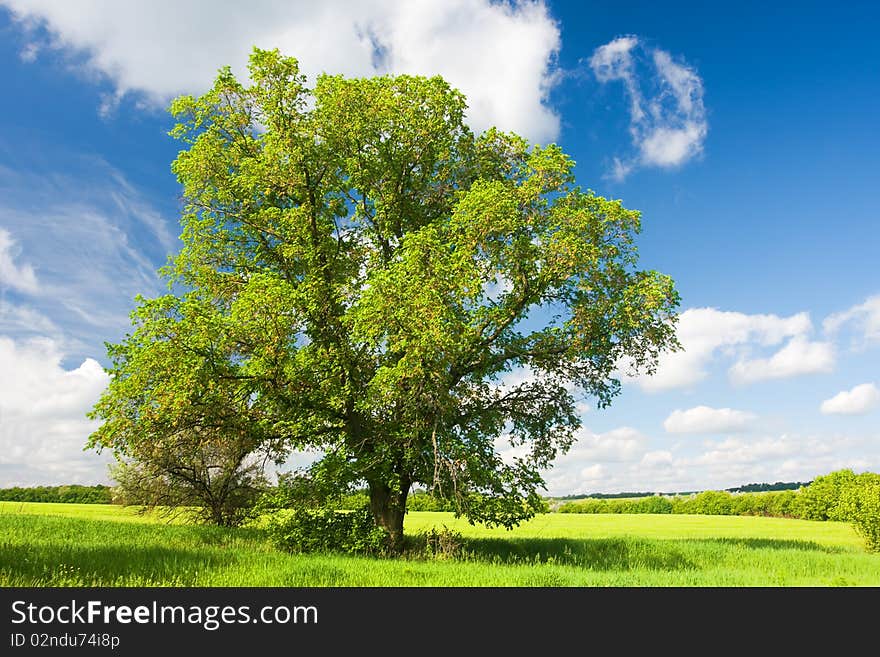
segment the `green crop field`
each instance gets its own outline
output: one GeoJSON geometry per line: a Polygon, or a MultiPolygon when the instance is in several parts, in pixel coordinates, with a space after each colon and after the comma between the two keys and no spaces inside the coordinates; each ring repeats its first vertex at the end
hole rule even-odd
{"type": "Polygon", "coordinates": [[[849,524],[757,517],[680,515],[621,515],[544,514],[511,531],[473,527],[447,513],[414,512],[407,515],[406,529],[409,534],[445,526],[463,534],[465,554],[458,558],[417,558],[387,559],[333,555],[293,555],[276,550],[259,528],[228,529],[171,522],[115,506],[0,502],[0,586],[746,586],[880,586],[880,554],[866,553],[861,540],[849,524]]]}

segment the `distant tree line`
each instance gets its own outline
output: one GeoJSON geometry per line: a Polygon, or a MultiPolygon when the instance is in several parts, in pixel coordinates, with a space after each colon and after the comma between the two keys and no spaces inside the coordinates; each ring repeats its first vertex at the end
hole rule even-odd
{"type": "Polygon", "coordinates": [[[724,489],[729,492],[760,492],[790,490],[797,490],[808,486],[813,482],[809,481],[803,482],[776,482],[772,484],[764,483],[751,483],[743,486],[724,489]]]}
{"type": "Polygon", "coordinates": [[[671,496],[655,495],[625,499],[588,499],[566,502],[556,508],[558,513],[585,513],[589,514],[608,513],[694,514],[715,515],[756,515],[776,517],[802,517],[797,504],[797,492],[789,490],[754,493],[731,493],[727,491],[707,491],[691,494],[683,494],[671,496]]]}
{"type": "Polygon", "coordinates": [[[111,487],[103,485],[86,486],[82,485],[62,485],[58,486],[16,487],[0,489],[0,501],[35,502],[68,503],[108,504],[112,502],[111,487]]]}
{"type": "Polygon", "coordinates": [[[696,494],[667,496],[655,495],[632,499],[589,499],[565,502],[554,509],[560,513],[641,513],[664,514],[745,515],[795,518],[807,520],[850,522],[858,533],[863,537],[868,550],[880,551],[880,474],[868,472],[856,475],[852,470],[844,469],[818,477],[807,485],[794,490],[772,490],[757,492],[704,491],[696,494]]]}
{"type": "MultiPolygon", "coordinates": [[[[641,492],[595,493],[562,496],[553,498],[559,500],[639,498],[654,496],[681,496],[694,495],[703,491],[692,491],[662,492],[655,491],[641,492]]],[[[743,492],[759,492],[789,490],[797,490],[808,485],[812,482],[804,482],[750,483],[742,486],[722,489],[732,493],[743,492]]]]}

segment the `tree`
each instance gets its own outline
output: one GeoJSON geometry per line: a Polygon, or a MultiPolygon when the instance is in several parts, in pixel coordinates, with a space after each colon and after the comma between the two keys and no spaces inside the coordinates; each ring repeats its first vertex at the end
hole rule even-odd
{"type": "Polygon", "coordinates": [[[89,415],[106,419],[103,425],[90,437],[90,446],[114,448],[119,462],[111,471],[122,502],[150,507],[195,507],[204,518],[218,525],[237,525],[268,484],[263,473],[264,460],[282,458],[285,452],[282,442],[274,440],[267,426],[266,414],[257,400],[258,393],[236,359],[224,322],[232,321],[196,295],[179,298],[169,295],[153,300],[141,300],[141,305],[132,315],[137,329],[124,343],[108,347],[114,365],[112,383],[89,415]]]}
{"type": "Polygon", "coordinates": [[[519,136],[491,129],[475,136],[465,124],[466,99],[439,77],[385,76],[357,80],[323,74],[308,88],[295,59],[254,48],[248,87],[222,68],[212,89],[200,97],[181,96],[170,106],[177,123],[171,134],[185,145],[171,167],[183,187],[182,250],[163,271],[178,293],[142,303],[134,334],[114,350],[113,379],[95,414],[107,421],[92,437],[91,445],[123,448],[171,431],[190,398],[212,385],[233,389],[265,441],[292,449],[322,449],[322,474],[332,472],[341,487],[365,481],[374,518],[389,533],[392,549],[400,546],[406,499],[412,486],[421,485],[448,499],[471,521],[512,526],[540,509],[541,471],[570,446],[579,423],[573,393],[591,395],[604,408],[621,389],[616,373],[624,362],[634,371],[653,372],[660,352],[677,347],[674,331],[678,295],[669,276],[636,269],[640,214],[576,186],[572,161],[557,145],[531,146],[519,136]],[[143,354],[163,351],[178,332],[195,335],[200,346],[189,356],[199,374],[185,376],[168,389],[165,379],[140,372],[157,366],[143,354]],[[505,462],[495,445],[507,441],[521,454],[505,462]],[[121,411],[127,418],[124,428],[114,419],[121,411]]]}

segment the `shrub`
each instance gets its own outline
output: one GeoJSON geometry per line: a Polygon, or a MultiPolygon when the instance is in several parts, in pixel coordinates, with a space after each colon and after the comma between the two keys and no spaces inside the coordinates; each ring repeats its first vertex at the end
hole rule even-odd
{"type": "Polygon", "coordinates": [[[379,555],[387,552],[387,533],[376,525],[369,508],[364,507],[356,510],[339,511],[327,508],[299,508],[277,512],[270,517],[267,526],[267,531],[274,544],[281,549],[294,553],[315,552],[336,552],[379,555]]]}
{"type": "Polygon", "coordinates": [[[858,533],[864,538],[866,546],[869,551],[880,552],[880,474],[870,473],[864,473],[853,478],[852,482],[842,491],[837,508],[838,514],[851,522],[858,533]]]}
{"type": "Polygon", "coordinates": [[[690,513],[710,515],[735,515],[735,510],[733,496],[729,493],[721,491],[703,491],[692,498],[688,503],[693,509],[690,513]]]}
{"type": "Polygon", "coordinates": [[[672,513],[673,503],[668,499],[658,495],[628,501],[626,513],[666,514],[672,513]]]}
{"type": "Polygon", "coordinates": [[[439,559],[454,559],[464,555],[464,540],[461,533],[451,530],[444,525],[441,530],[434,527],[427,531],[419,534],[415,539],[418,551],[428,558],[439,559]]]}
{"type": "Polygon", "coordinates": [[[796,513],[796,506],[798,499],[798,493],[792,490],[777,491],[779,492],[764,493],[763,495],[768,502],[766,515],[777,517],[795,517],[796,513]]]}
{"type": "Polygon", "coordinates": [[[846,520],[839,505],[843,491],[855,483],[856,476],[851,469],[843,469],[818,477],[808,486],[801,489],[796,506],[795,513],[798,517],[809,520],[846,520]]]}
{"type": "Polygon", "coordinates": [[[456,510],[454,502],[438,497],[427,492],[415,491],[408,496],[406,505],[408,511],[440,511],[453,512],[456,510]]]}
{"type": "Polygon", "coordinates": [[[558,513],[581,513],[586,514],[609,513],[615,512],[611,508],[608,500],[602,499],[586,499],[584,500],[567,502],[559,506],[557,510],[558,513]]]}

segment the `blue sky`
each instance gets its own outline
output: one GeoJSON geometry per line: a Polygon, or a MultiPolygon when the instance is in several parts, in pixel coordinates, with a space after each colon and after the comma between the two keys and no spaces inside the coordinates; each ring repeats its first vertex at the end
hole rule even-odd
{"type": "Polygon", "coordinates": [[[555,141],[576,160],[579,184],[643,212],[642,265],[672,275],[682,296],[680,335],[686,351],[664,360],[655,378],[624,379],[623,392],[608,410],[585,404],[579,442],[546,475],[550,494],[719,488],[760,481],[803,481],[841,467],[880,472],[880,215],[875,200],[880,181],[880,72],[879,9],[869,3],[776,5],[754,4],[532,2],[500,5],[478,0],[432,3],[376,1],[229,3],[222,12],[205,2],[0,1],[0,234],[0,485],[107,482],[108,457],[81,449],[93,425],[84,415],[106,384],[104,343],[124,336],[135,294],[156,295],[164,289],[154,272],[177,247],[179,188],[168,168],[179,147],[166,134],[172,123],[163,109],[176,94],[202,92],[222,64],[241,72],[251,46],[274,47],[299,58],[304,71],[365,75],[390,72],[442,74],[468,95],[473,129],[497,125],[540,143],[555,141]]]}

